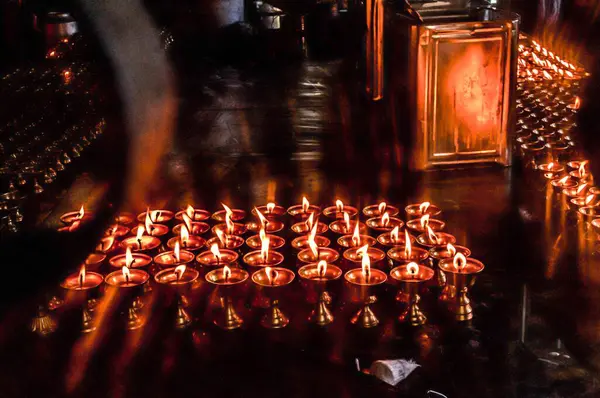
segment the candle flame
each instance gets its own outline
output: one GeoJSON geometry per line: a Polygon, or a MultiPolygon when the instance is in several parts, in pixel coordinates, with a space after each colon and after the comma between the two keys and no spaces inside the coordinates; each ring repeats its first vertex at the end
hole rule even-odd
{"type": "Polygon", "coordinates": [[[386,212],[382,215],[381,219],[381,223],[383,227],[387,227],[388,226],[390,222],[390,218],[388,213],[386,212]]]}
{"type": "Polygon", "coordinates": [[[151,235],[151,231],[152,229],[153,223],[151,219],[150,215],[147,211],[145,221],[145,229],[147,234],[150,235],[151,235]]]}
{"type": "Polygon", "coordinates": [[[312,229],[314,222],[314,213],[311,213],[309,217],[305,223],[307,227],[308,230],[312,230],[312,229]]]}
{"type": "Polygon", "coordinates": [[[222,258],[222,256],[217,243],[211,245],[210,250],[217,260],[220,262],[222,258]]]}
{"type": "MultiPolygon", "coordinates": [[[[351,226],[349,214],[346,211],[345,213],[344,211],[343,216],[345,227],[345,231],[348,232],[351,230],[351,226]]],[[[358,223],[357,224],[358,226],[358,223]]]]}
{"type": "Polygon", "coordinates": [[[183,264],[176,267],[175,268],[174,272],[176,275],[177,280],[180,280],[183,276],[187,268],[185,264],[183,264]]]}
{"type": "Polygon", "coordinates": [[[84,206],[82,205],[79,211],[77,218],[79,219],[83,219],[83,218],[85,214],[84,206]]]}
{"type": "Polygon", "coordinates": [[[449,254],[449,257],[454,257],[456,253],[457,252],[455,247],[450,243],[448,243],[446,247],[449,254]]]}
{"type": "Polygon", "coordinates": [[[220,229],[216,229],[216,233],[217,237],[223,246],[226,247],[226,237],[225,233],[221,230],[220,229]]]}
{"type": "Polygon", "coordinates": [[[420,214],[425,214],[429,208],[431,204],[427,201],[420,203],[419,208],[420,214]]]}
{"type": "Polygon", "coordinates": [[[150,213],[150,217],[152,222],[157,222],[159,219],[161,215],[161,211],[159,210],[155,210],[150,213]]]}
{"type": "Polygon", "coordinates": [[[174,253],[177,263],[179,263],[181,261],[180,256],[180,246],[179,242],[176,242],[174,248],[174,253]]]}
{"type": "Polygon", "coordinates": [[[579,97],[577,96],[576,95],[575,100],[572,106],[572,109],[576,110],[580,109],[581,105],[581,101],[579,97]]]}
{"type": "Polygon", "coordinates": [[[582,178],[586,176],[587,175],[586,164],[587,166],[587,161],[582,161],[584,162],[581,162],[578,169],[579,175],[582,178]]]}
{"type": "Polygon", "coordinates": [[[115,241],[116,237],[115,235],[111,235],[102,240],[101,245],[102,251],[108,251],[113,245],[115,241]]]}
{"type": "Polygon", "coordinates": [[[327,262],[323,260],[321,260],[320,262],[319,260],[317,267],[317,271],[319,276],[322,277],[326,274],[327,268],[327,262]]]}
{"type": "Polygon", "coordinates": [[[387,207],[387,206],[386,202],[381,202],[378,206],[379,214],[383,214],[385,211],[387,207]]]}
{"type": "Polygon", "coordinates": [[[549,170],[552,170],[554,167],[555,163],[552,161],[550,162],[549,162],[547,166],[549,170]]]}
{"type": "Polygon", "coordinates": [[[591,194],[587,195],[587,196],[585,200],[585,205],[589,205],[595,198],[596,195],[594,194],[591,194]]]}
{"type": "Polygon", "coordinates": [[[188,231],[189,232],[193,231],[193,229],[192,218],[185,213],[182,216],[183,221],[188,231]]]}
{"type": "Polygon", "coordinates": [[[140,224],[137,229],[136,238],[138,241],[141,240],[145,230],[144,226],[140,224]]]}
{"type": "Polygon", "coordinates": [[[128,267],[123,266],[122,269],[122,274],[124,278],[125,278],[127,282],[129,282],[131,274],[130,275],[130,271],[128,267]]]}
{"type": "Polygon", "coordinates": [[[276,206],[275,203],[269,202],[271,203],[267,203],[266,208],[268,213],[272,213],[274,210],[276,206]]]}
{"type": "Polygon", "coordinates": [[[431,228],[432,227],[428,226],[426,228],[428,237],[430,241],[434,243],[434,244],[438,244],[439,242],[439,238],[431,228]]]}
{"type": "Polygon", "coordinates": [[[125,255],[125,264],[128,269],[132,265],[134,261],[134,256],[133,258],[132,252],[130,247],[127,247],[125,255]]]}
{"type": "Polygon", "coordinates": [[[264,228],[268,222],[268,221],[260,211],[255,206],[255,210],[256,214],[258,217],[262,227],[264,228]]]}
{"type": "Polygon", "coordinates": [[[312,238],[312,241],[316,241],[315,240],[317,233],[317,226],[316,223],[310,231],[308,238],[309,242],[312,238]]]}
{"type": "Polygon", "coordinates": [[[225,281],[227,282],[231,275],[231,270],[226,264],[223,268],[222,275],[225,281]]]}
{"type": "Polygon", "coordinates": [[[418,264],[414,262],[410,262],[406,267],[407,271],[410,275],[415,276],[418,274],[419,270],[419,266],[418,264]]]}
{"type": "Polygon", "coordinates": [[[429,214],[425,214],[421,217],[420,222],[420,224],[424,231],[428,226],[430,217],[429,214]]]}
{"type": "Polygon", "coordinates": [[[275,282],[277,278],[278,274],[278,272],[270,267],[265,267],[265,273],[268,280],[269,284],[273,285],[275,282]]]}
{"type": "Polygon", "coordinates": [[[405,256],[407,259],[411,257],[412,253],[412,246],[410,238],[410,236],[407,230],[405,230],[405,246],[404,250],[405,256]]]}
{"type": "Polygon", "coordinates": [[[584,184],[580,184],[576,190],[576,194],[579,195],[586,189],[588,184],[586,183],[582,183],[584,184]]]}
{"type": "Polygon", "coordinates": [[[367,278],[369,277],[370,273],[370,268],[371,264],[370,262],[370,258],[368,255],[368,245],[365,245],[356,251],[361,257],[361,266],[363,275],[367,278]]]}
{"type": "Polygon", "coordinates": [[[307,213],[309,209],[310,204],[307,198],[305,197],[303,197],[302,200],[302,211],[305,213],[307,213]]]}
{"type": "Polygon", "coordinates": [[[191,219],[193,219],[195,215],[195,210],[192,206],[188,204],[186,210],[186,212],[182,215],[186,215],[191,219]]]}
{"type": "Polygon", "coordinates": [[[85,281],[86,276],[86,272],[85,263],[83,263],[80,269],[79,276],[79,284],[82,288],[85,281]]]}
{"type": "Polygon", "coordinates": [[[230,207],[229,207],[223,203],[222,202],[222,207],[223,207],[226,213],[226,216],[229,216],[230,219],[233,214],[233,212],[230,207]]]}
{"type": "Polygon", "coordinates": [[[180,240],[183,246],[186,247],[189,240],[189,233],[187,228],[184,224],[180,230],[180,240]]]}
{"type": "Polygon", "coordinates": [[[558,183],[561,185],[563,185],[568,181],[570,177],[568,175],[564,177],[560,179],[559,179],[558,183]]]}
{"type": "Polygon", "coordinates": [[[467,259],[466,258],[462,253],[458,252],[454,255],[453,261],[453,265],[455,269],[459,272],[463,272],[461,271],[466,267],[467,263],[467,259]]]}
{"type": "Polygon", "coordinates": [[[270,240],[269,238],[265,236],[263,240],[263,238],[261,238],[261,257],[263,261],[263,263],[266,263],[268,259],[270,240]]]}
{"type": "Polygon", "coordinates": [[[352,237],[352,242],[354,246],[359,246],[361,242],[359,227],[359,222],[357,222],[355,226],[354,231],[352,237]]]}
{"type": "Polygon", "coordinates": [[[399,226],[395,226],[390,233],[390,236],[391,242],[395,244],[396,243],[399,241],[399,226]]]}
{"type": "Polygon", "coordinates": [[[338,213],[340,213],[344,211],[344,204],[341,200],[337,199],[335,205],[336,203],[336,208],[338,213]]]}
{"type": "Polygon", "coordinates": [[[317,258],[318,260],[319,254],[318,246],[316,243],[314,239],[310,236],[309,237],[307,241],[310,249],[315,258],[317,258]]]}
{"type": "Polygon", "coordinates": [[[225,221],[227,230],[227,234],[232,235],[233,235],[235,231],[235,227],[234,223],[231,218],[231,214],[227,213],[226,213],[225,217],[225,221]]]}

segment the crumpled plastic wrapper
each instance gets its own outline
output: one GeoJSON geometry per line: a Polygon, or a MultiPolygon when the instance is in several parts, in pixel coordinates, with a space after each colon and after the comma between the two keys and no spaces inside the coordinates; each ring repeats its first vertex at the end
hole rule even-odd
{"type": "Polygon", "coordinates": [[[373,362],[370,368],[370,374],[387,383],[394,386],[407,377],[419,366],[417,363],[411,360],[398,359],[396,360],[380,360],[373,362]]]}

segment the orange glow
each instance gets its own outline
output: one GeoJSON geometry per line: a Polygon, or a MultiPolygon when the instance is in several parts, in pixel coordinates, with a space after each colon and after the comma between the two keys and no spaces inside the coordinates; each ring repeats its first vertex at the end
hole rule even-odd
{"type": "Polygon", "coordinates": [[[577,96],[576,95],[575,100],[572,106],[572,109],[576,110],[580,109],[581,105],[581,101],[579,97],[577,96]]]}
{"type": "Polygon", "coordinates": [[[265,273],[269,283],[270,284],[272,285],[276,283],[275,282],[278,276],[278,272],[270,267],[265,267],[265,273]]]}
{"type": "Polygon", "coordinates": [[[459,272],[461,272],[465,268],[467,264],[467,260],[465,256],[461,253],[456,253],[453,259],[453,265],[455,269],[459,272]]]}
{"type": "Polygon", "coordinates": [[[212,244],[210,248],[210,250],[215,257],[219,262],[221,261],[222,257],[221,253],[217,244],[212,244]]]}
{"type": "Polygon", "coordinates": [[[549,170],[553,169],[553,168],[555,164],[555,163],[551,161],[552,162],[549,162],[547,167],[549,168],[547,169],[551,169],[549,170]]]}
{"type": "Polygon", "coordinates": [[[552,76],[545,70],[544,69],[543,73],[542,73],[544,78],[548,80],[552,80],[552,76]]]}
{"type": "Polygon", "coordinates": [[[125,264],[127,268],[131,267],[134,262],[134,260],[131,249],[130,247],[127,247],[125,257],[125,264]]]}
{"type": "Polygon", "coordinates": [[[268,221],[260,211],[255,206],[255,210],[260,222],[262,227],[264,228],[268,222],[268,221]]]}
{"type": "Polygon", "coordinates": [[[189,232],[193,231],[192,216],[190,216],[186,213],[183,213],[182,215],[182,219],[188,231],[189,232]]]}
{"type": "Polygon", "coordinates": [[[175,268],[174,272],[176,275],[177,280],[180,280],[184,274],[186,270],[187,266],[183,264],[176,267],[175,268]]]}
{"type": "Polygon", "coordinates": [[[179,263],[180,261],[180,246],[179,242],[176,242],[174,248],[174,254],[177,262],[179,263]]]}
{"type": "Polygon", "coordinates": [[[419,271],[419,266],[418,264],[414,262],[410,262],[407,266],[406,268],[408,273],[413,276],[417,275],[419,271]]]}
{"type": "Polygon", "coordinates": [[[184,215],[186,215],[191,219],[193,219],[195,214],[195,210],[192,206],[188,204],[185,212],[184,215]]]}
{"type": "Polygon", "coordinates": [[[228,215],[230,219],[231,218],[233,214],[233,211],[226,205],[222,203],[222,207],[223,207],[226,213],[226,218],[228,215]]]}
{"type": "Polygon", "coordinates": [[[229,279],[231,275],[231,270],[226,264],[223,268],[222,275],[225,281],[228,282],[229,279]]]}
{"type": "Polygon", "coordinates": [[[79,211],[78,217],[77,218],[81,220],[81,218],[82,220],[85,214],[84,206],[82,205],[79,211]]]}
{"type": "Polygon", "coordinates": [[[397,226],[393,228],[390,234],[390,238],[392,242],[393,243],[397,243],[399,240],[399,226],[397,226]]]}
{"type": "Polygon", "coordinates": [[[270,240],[269,238],[265,236],[264,239],[261,239],[261,257],[264,263],[268,262],[267,261],[269,252],[270,240]]]}
{"type": "Polygon", "coordinates": [[[456,248],[450,243],[448,243],[446,247],[449,254],[449,257],[454,257],[454,256],[456,253],[456,248]]]}
{"type": "Polygon", "coordinates": [[[82,288],[85,281],[86,275],[85,263],[81,266],[79,274],[79,282],[80,288],[82,288]]]}
{"type": "Polygon", "coordinates": [[[568,77],[573,78],[574,76],[574,74],[570,71],[567,70],[565,73],[568,77]]]}
{"type": "Polygon", "coordinates": [[[587,195],[587,196],[585,200],[585,205],[589,205],[595,198],[596,195],[594,194],[591,194],[587,195]]]}
{"type": "Polygon", "coordinates": [[[566,175],[568,176],[562,177],[564,178],[559,179],[558,183],[562,185],[563,184],[564,184],[569,180],[570,176],[566,175]]]}
{"type": "Polygon", "coordinates": [[[382,214],[381,221],[381,225],[385,227],[387,227],[389,225],[390,219],[389,214],[386,212],[382,214]]]}
{"type": "Polygon", "coordinates": [[[304,213],[307,213],[309,209],[310,204],[306,197],[303,197],[302,200],[302,209],[304,213]]]}
{"type": "Polygon", "coordinates": [[[430,241],[436,244],[439,243],[439,240],[437,236],[430,226],[427,226],[426,228],[428,237],[430,241]]]}
{"type": "Polygon", "coordinates": [[[50,50],[49,57],[54,57],[56,55],[56,51],[52,50],[51,52],[50,50]]]}
{"type": "Polygon", "coordinates": [[[381,202],[378,206],[379,214],[383,214],[385,211],[387,207],[387,206],[386,202],[381,202]]]}
{"type": "Polygon", "coordinates": [[[269,202],[271,203],[267,203],[266,208],[268,213],[272,213],[274,210],[276,206],[275,203],[269,202]]]}
{"type": "Polygon", "coordinates": [[[429,214],[425,214],[421,217],[420,222],[420,224],[423,229],[425,230],[429,224],[429,220],[430,218],[429,214]]]}
{"type": "Polygon", "coordinates": [[[137,229],[136,238],[139,241],[137,242],[141,241],[142,237],[144,234],[145,229],[143,225],[139,224],[137,229]]]}
{"type": "Polygon", "coordinates": [[[314,224],[314,213],[311,213],[309,217],[305,223],[307,227],[308,230],[312,230],[312,228],[314,224]]]}
{"type": "Polygon", "coordinates": [[[319,260],[317,267],[317,271],[319,276],[322,277],[326,274],[327,268],[327,262],[323,260],[321,260],[320,262],[319,260]]]}
{"type": "Polygon", "coordinates": [[[370,258],[368,255],[368,245],[366,245],[357,250],[357,253],[360,254],[361,258],[361,264],[362,272],[366,279],[367,278],[368,278],[370,274],[370,268],[371,264],[370,262],[370,258]]]}
{"type": "Polygon", "coordinates": [[[335,205],[336,203],[336,205],[337,212],[341,212],[340,213],[344,211],[344,204],[341,200],[337,199],[335,205]]]}
{"type": "Polygon", "coordinates": [[[225,217],[225,221],[227,230],[227,232],[229,235],[233,235],[235,230],[235,226],[234,223],[231,218],[231,214],[227,213],[226,213],[225,217]]]}
{"type": "Polygon", "coordinates": [[[586,189],[588,184],[586,183],[584,183],[579,185],[576,191],[577,195],[579,195],[586,189]]]}
{"type": "Polygon", "coordinates": [[[430,202],[424,201],[426,202],[422,202],[419,206],[419,210],[421,214],[422,214],[426,213],[430,206],[431,205],[430,202]]]}
{"type": "Polygon", "coordinates": [[[180,230],[180,240],[183,246],[186,247],[189,240],[189,234],[188,230],[186,226],[182,226],[182,227],[180,230]]]}
{"type": "Polygon", "coordinates": [[[146,213],[145,224],[145,229],[147,233],[147,234],[151,235],[151,232],[153,223],[150,216],[148,212],[146,213]]]}
{"type": "Polygon", "coordinates": [[[351,227],[350,218],[348,213],[346,212],[344,212],[343,215],[343,217],[345,225],[345,230],[346,232],[350,231],[351,227]]]}
{"type": "Polygon", "coordinates": [[[128,267],[123,266],[122,269],[122,274],[125,279],[128,284],[130,280],[130,272],[128,267]]]}
{"type": "Polygon", "coordinates": [[[352,237],[352,241],[354,246],[359,246],[361,242],[360,235],[359,227],[359,223],[357,222],[355,226],[354,231],[352,237]]]}

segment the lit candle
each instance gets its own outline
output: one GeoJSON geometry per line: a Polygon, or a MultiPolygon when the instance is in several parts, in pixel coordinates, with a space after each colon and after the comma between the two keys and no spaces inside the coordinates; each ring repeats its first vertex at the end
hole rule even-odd
{"type": "Polygon", "coordinates": [[[406,264],[410,262],[422,262],[427,259],[429,255],[427,251],[423,249],[417,247],[413,247],[410,237],[407,241],[405,237],[405,243],[404,247],[400,246],[394,247],[387,252],[387,256],[391,259],[394,264],[406,264]]]}
{"type": "Polygon", "coordinates": [[[166,223],[170,221],[174,216],[173,212],[166,210],[151,210],[147,208],[146,212],[138,214],[137,219],[140,222],[144,222],[148,217],[152,223],[166,223]]]}
{"type": "Polygon", "coordinates": [[[390,205],[385,202],[380,202],[379,204],[373,205],[368,206],[363,209],[363,213],[366,217],[370,218],[377,217],[381,217],[384,213],[388,213],[391,218],[399,214],[399,208],[390,205]]]}
{"type": "Polygon", "coordinates": [[[249,276],[248,272],[240,268],[235,267],[231,268],[225,265],[224,267],[213,270],[206,274],[205,278],[207,282],[220,286],[231,286],[240,284],[246,281],[249,276]]]}
{"type": "Polygon", "coordinates": [[[313,226],[316,226],[316,230],[317,234],[321,234],[326,233],[328,229],[327,225],[317,220],[315,223],[315,213],[310,213],[309,217],[304,221],[296,223],[297,224],[292,225],[291,229],[294,233],[299,234],[304,234],[308,233],[312,230],[313,226]]]}
{"type": "Polygon", "coordinates": [[[125,254],[121,254],[113,257],[109,260],[109,264],[113,267],[118,268],[122,268],[124,265],[128,268],[143,268],[149,265],[152,261],[152,257],[142,253],[132,253],[131,249],[132,248],[128,247],[125,254]]]}
{"type": "Polygon", "coordinates": [[[404,225],[403,221],[399,219],[394,217],[390,217],[386,211],[381,217],[377,217],[371,218],[366,221],[366,225],[370,228],[375,231],[390,231],[396,227],[400,228],[404,225]]]}
{"type": "Polygon", "coordinates": [[[413,204],[406,206],[405,211],[409,219],[418,218],[422,217],[423,215],[427,214],[431,217],[435,217],[441,214],[441,209],[427,201],[417,204],[413,204]]]}
{"type": "Polygon", "coordinates": [[[310,205],[310,203],[306,197],[302,197],[302,205],[297,205],[291,206],[288,210],[288,214],[294,218],[302,220],[307,220],[312,214],[314,218],[320,214],[320,209],[318,206],[310,205]]]}
{"type": "Polygon", "coordinates": [[[145,230],[144,226],[139,225],[136,230],[136,236],[129,237],[125,239],[121,242],[121,246],[125,249],[129,248],[133,251],[150,251],[156,249],[161,244],[160,240],[156,237],[147,235],[144,235],[145,230]]]}
{"type": "Polygon", "coordinates": [[[361,267],[353,269],[349,271],[345,274],[345,279],[352,284],[362,286],[373,286],[378,285],[384,283],[387,279],[387,275],[382,271],[377,269],[371,268],[370,257],[365,255],[361,257],[361,267]]]}
{"type": "Polygon", "coordinates": [[[210,250],[201,253],[196,257],[196,261],[200,264],[207,266],[213,266],[220,267],[224,265],[228,265],[238,260],[238,254],[232,250],[226,249],[220,249],[217,243],[211,245],[210,250]]]}
{"type": "Polygon", "coordinates": [[[212,218],[216,221],[223,222],[228,218],[232,221],[239,221],[244,219],[246,215],[246,211],[239,209],[232,209],[228,206],[222,203],[223,210],[218,211],[213,214],[212,218]]]}
{"type": "Polygon", "coordinates": [[[319,261],[323,260],[329,263],[333,263],[339,259],[339,253],[335,250],[328,247],[319,247],[316,243],[310,235],[308,240],[307,240],[309,248],[301,250],[298,254],[298,259],[300,262],[307,263],[319,262],[319,261]]]}
{"type": "Polygon", "coordinates": [[[175,267],[165,269],[158,272],[154,277],[156,282],[164,285],[175,286],[186,286],[196,281],[199,275],[198,271],[185,265],[186,264],[182,264],[175,267]]]}
{"type": "Polygon", "coordinates": [[[358,214],[358,210],[354,207],[346,205],[340,200],[338,199],[335,204],[335,206],[331,206],[327,207],[323,210],[323,215],[329,218],[338,219],[342,219],[344,216],[344,214],[348,214],[349,217],[353,217],[358,214]]]}
{"type": "Polygon", "coordinates": [[[376,241],[375,239],[368,235],[360,234],[359,223],[354,223],[354,231],[352,235],[344,235],[339,238],[337,242],[342,247],[346,248],[359,247],[365,245],[371,246],[375,245],[376,241]]]}
{"type": "Polygon", "coordinates": [[[178,243],[183,249],[193,251],[199,250],[201,248],[206,244],[206,240],[201,237],[190,235],[186,226],[184,224],[179,230],[179,236],[174,237],[168,240],[167,246],[173,250],[178,243]]]}
{"type": "Polygon", "coordinates": [[[422,234],[417,237],[417,242],[421,245],[426,247],[445,246],[449,243],[453,244],[456,242],[456,238],[452,235],[442,232],[434,232],[429,225],[425,228],[427,232],[422,234]]]}
{"type": "MultiPolygon", "coordinates": [[[[255,208],[262,213],[269,219],[276,219],[282,217],[286,214],[286,210],[284,207],[277,205],[272,202],[270,202],[263,206],[259,206],[255,208]]],[[[255,209],[251,212],[256,215],[255,209]]]]}
{"type": "Polygon", "coordinates": [[[269,219],[262,214],[258,208],[254,208],[253,213],[257,216],[259,220],[250,222],[246,225],[247,229],[254,232],[258,232],[259,230],[263,229],[267,232],[273,233],[281,231],[284,227],[283,222],[275,219],[269,219]]]}
{"type": "Polygon", "coordinates": [[[383,246],[387,247],[404,246],[406,245],[406,241],[413,242],[415,241],[415,238],[409,234],[405,229],[403,234],[399,234],[399,227],[395,227],[392,231],[382,233],[378,236],[377,241],[383,246]]]}
{"type": "Polygon", "coordinates": [[[66,277],[61,284],[61,287],[68,290],[82,291],[86,291],[98,287],[104,280],[103,276],[98,273],[86,271],[85,265],[82,265],[80,271],[76,273],[71,274],[66,277]]]}
{"type": "Polygon", "coordinates": [[[219,249],[226,249],[235,250],[239,248],[243,245],[244,241],[242,237],[234,235],[228,235],[224,232],[220,230],[215,231],[216,236],[207,240],[206,246],[210,248],[211,246],[216,244],[219,249]]]}
{"type": "Polygon", "coordinates": [[[202,209],[195,208],[189,204],[186,209],[180,211],[175,214],[175,219],[183,221],[183,215],[186,215],[190,220],[194,222],[198,222],[208,220],[211,216],[210,212],[202,209]]]}
{"type": "Polygon", "coordinates": [[[83,204],[79,210],[80,211],[75,211],[66,213],[62,215],[61,214],[60,221],[63,223],[67,225],[71,225],[76,222],[81,222],[85,219],[91,217],[91,213],[85,211],[83,204]]]}
{"type": "Polygon", "coordinates": [[[301,250],[306,249],[310,247],[309,240],[312,240],[319,247],[327,247],[331,244],[330,240],[323,236],[317,234],[317,229],[319,225],[315,224],[307,235],[303,236],[296,237],[292,242],[292,247],[297,250],[301,250]]]}
{"type": "Polygon", "coordinates": [[[199,221],[194,221],[189,217],[186,212],[182,216],[183,223],[177,224],[173,229],[173,235],[179,235],[182,228],[186,227],[188,231],[193,235],[201,235],[208,231],[210,228],[209,224],[199,221]]]}
{"type": "Polygon", "coordinates": [[[130,288],[139,287],[148,281],[149,277],[149,274],[143,270],[139,269],[131,269],[124,266],[120,271],[115,271],[107,275],[105,279],[105,283],[111,287],[122,288],[130,288]]]}
{"type": "Polygon", "coordinates": [[[284,246],[286,240],[276,235],[271,234],[267,234],[263,228],[261,228],[258,235],[250,236],[246,241],[247,245],[252,249],[257,250],[262,247],[262,243],[265,238],[268,238],[269,244],[269,249],[276,250],[284,246]]]}
{"type": "Polygon", "coordinates": [[[195,257],[193,253],[189,251],[185,250],[181,250],[179,242],[176,242],[173,251],[166,251],[155,256],[153,262],[163,268],[177,265],[188,264],[193,261],[195,257]]]}
{"type": "Polygon", "coordinates": [[[235,223],[233,217],[236,214],[230,210],[224,214],[225,219],[225,223],[221,223],[214,226],[212,230],[215,235],[217,235],[217,231],[224,233],[229,236],[234,235],[242,235],[246,233],[247,229],[246,224],[235,223]]]}
{"type": "Polygon", "coordinates": [[[412,219],[407,222],[407,226],[410,230],[415,232],[422,233],[426,231],[428,225],[435,232],[440,231],[444,229],[446,225],[443,221],[436,219],[430,218],[429,214],[425,214],[419,218],[412,219]]]}
{"type": "Polygon", "coordinates": [[[257,267],[275,266],[280,264],[284,261],[284,256],[278,252],[270,250],[270,241],[269,237],[265,235],[261,237],[261,249],[249,252],[243,258],[244,263],[248,265],[248,266],[257,267]]]}
{"type": "Polygon", "coordinates": [[[328,264],[325,260],[322,260],[317,263],[310,263],[305,265],[298,269],[298,275],[302,278],[308,281],[321,282],[325,282],[334,280],[339,278],[342,274],[342,270],[338,267],[332,264],[328,264]]]}
{"type": "Polygon", "coordinates": [[[385,254],[382,250],[365,245],[358,248],[356,247],[348,249],[343,253],[344,258],[352,263],[362,263],[364,256],[369,257],[369,264],[375,264],[385,259],[385,254]]]}
{"type": "Polygon", "coordinates": [[[169,232],[169,228],[167,226],[160,224],[156,224],[152,222],[148,212],[147,214],[146,212],[145,225],[139,225],[131,229],[131,233],[137,236],[139,228],[144,229],[144,232],[150,236],[160,237],[165,235],[169,232]]]}
{"type": "Polygon", "coordinates": [[[341,219],[336,220],[329,225],[329,229],[333,232],[340,235],[344,235],[349,234],[358,226],[360,233],[365,234],[367,230],[366,225],[358,220],[351,220],[349,213],[344,212],[341,219]]]}

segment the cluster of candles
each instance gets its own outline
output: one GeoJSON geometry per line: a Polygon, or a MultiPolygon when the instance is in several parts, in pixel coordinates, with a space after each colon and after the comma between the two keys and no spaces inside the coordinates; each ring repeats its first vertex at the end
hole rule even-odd
{"type": "Polygon", "coordinates": [[[594,185],[594,179],[589,168],[589,161],[582,156],[582,152],[572,134],[576,134],[577,125],[573,118],[581,105],[581,99],[576,95],[580,88],[580,80],[588,75],[584,70],[560,58],[533,40],[520,44],[520,81],[517,89],[519,94],[518,105],[518,118],[517,141],[523,156],[548,182],[548,188],[560,194],[567,210],[576,211],[582,219],[600,233],[600,199],[600,189],[594,185]],[[524,77],[522,71],[540,67],[547,72],[546,77],[540,80],[524,77]],[[573,71],[567,74],[566,69],[573,71]]]}
{"type": "MultiPolygon", "coordinates": [[[[447,225],[440,218],[441,208],[427,202],[409,205],[405,209],[407,223],[397,217],[401,209],[383,202],[362,208],[363,222],[357,209],[338,200],[334,205],[323,208],[313,205],[304,197],[302,203],[288,208],[271,203],[253,208],[251,220],[244,223],[246,211],[223,205],[223,209],[213,213],[190,206],[176,213],[168,210],[149,210],[140,214],[120,213],[79,272],[69,275],[62,284],[63,289],[84,292],[99,288],[101,284],[128,296],[132,303],[126,312],[128,328],[134,329],[143,325],[143,319],[136,313],[150,284],[158,284],[174,289],[180,296],[176,326],[185,327],[192,321],[185,309],[185,292],[203,276],[206,282],[218,286],[223,297],[223,311],[214,323],[228,330],[241,327],[244,321],[235,311],[230,291],[250,279],[268,299],[268,310],[261,322],[263,326],[273,328],[284,327],[290,321],[279,307],[280,292],[298,276],[305,286],[309,286],[318,293],[317,304],[310,317],[310,321],[323,326],[333,322],[326,285],[342,278],[360,294],[362,306],[351,321],[363,327],[372,327],[380,323],[370,306],[374,302],[369,290],[388,281],[399,284],[402,293],[397,297],[407,306],[400,319],[414,325],[421,325],[426,319],[418,305],[420,293],[432,286],[444,286],[440,297],[452,310],[458,320],[472,319],[472,309],[466,292],[474,277],[485,268],[481,262],[470,257],[470,249],[456,245],[455,236],[443,231],[447,225]],[[281,234],[288,231],[293,236],[288,247],[295,253],[294,259],[286,259],[281,250],[287,243],[281,234]],[[106,258],[111,272],[104,276],[98,272],[106,258]]],[[[67,228],[93,216],[82,207],[79,211],[68,213],[61,218],[67,228]]],[[[93,330],[90,324],[90,305],[85,305],[83,331],[93,330]]]]}

